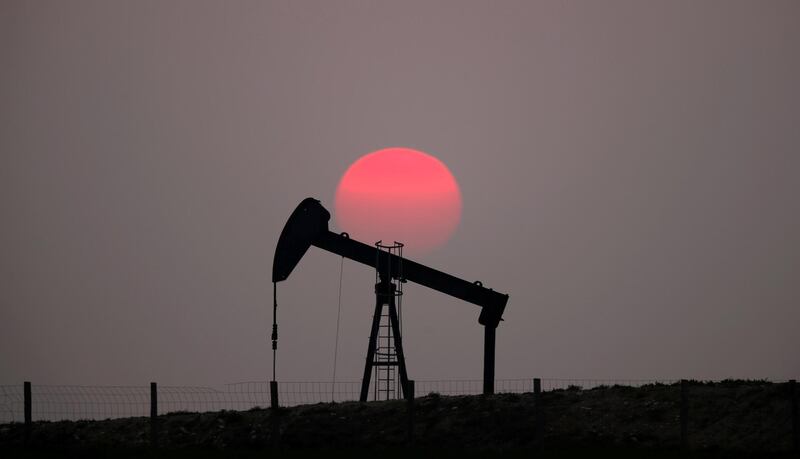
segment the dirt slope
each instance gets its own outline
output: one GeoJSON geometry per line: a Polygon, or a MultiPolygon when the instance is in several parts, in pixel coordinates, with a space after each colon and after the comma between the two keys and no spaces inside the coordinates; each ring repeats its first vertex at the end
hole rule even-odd
{"type": "MultiPolygon", "coordinates": [[[[478,451],[558,450],[568,448],[628,448],[653,451],[677,450],[680,446],[679,385],[651,385],[637,388],[615,386],[583,390],[576,388],[542,393],[540,407],[536,407],[533,394],[501,394],[489,397],[479,396],[446,397],[431,394],[415,400],[413,444],[414,448],[478,451]]],[[[200,449],[252,450],[279,446],[282,450],[403,448],[409,444],[408,405],[402,401],[309,405],[279,410],[256,409],[244,412],[174,413],[159,417],[159,445],[163,450],[200,449]]],[[[757,455],[789,452],[793,445],[788,385],[763,382],[729,381],[715,384],[692,383],[689,393],[689,443],[693,450],[757,455]]],[[[34,445],[49,448],[147,448],[150,440],[150,421],[146,417],[100,421],[36,422],[30,439],[34,445]]],[[[21,424],[0,425],[0,448],[20,448],[24,441],[24,430],[21,424]]]]}

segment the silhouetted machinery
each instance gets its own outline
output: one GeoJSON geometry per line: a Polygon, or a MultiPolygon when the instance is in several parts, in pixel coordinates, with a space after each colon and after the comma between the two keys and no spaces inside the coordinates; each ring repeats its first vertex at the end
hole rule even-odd
{"type": "MultiPolygon", "coordinates": [[[[484,326],[484,353],[483,394],[494,393],[495,335],[509,296],[484,287],[481,282],[470,282],[406,259],[398,254],[381,250],[380,246],[371,246],[349,238],[348,233],[336,234],[328,230],[330,214],[315,198],[305,198],[290,216],[280,236],[274,258],[272,279],[275,284],[286,279],[311,245],[366,265],[374,267],[378,274],[375,287],[376,303],[360,396],[361,401],[366,401],[373,365],[390,365],[399,367],[401,389],[405,397],[410,397],[407,375],[395,299],[397,295],[395,281],[410,281],[477,305],[482,308],[477,322],[484,326]],[[394,335],[395,357],[389,361],[375,362],[376,344],[380,319],[384,306],[388,306],[391,331],[394,335]]],[[[277,326],[273,325],[273,350],[276,350],[277,326]]]]}

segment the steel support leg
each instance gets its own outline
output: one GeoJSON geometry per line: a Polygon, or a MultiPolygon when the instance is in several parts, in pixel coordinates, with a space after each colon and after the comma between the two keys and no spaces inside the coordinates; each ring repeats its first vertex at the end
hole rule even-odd
{"type": "Polygon", "coordinates": [[[402,343],[402,338],[400,332],[398,315],[395,304],[395,298],[391,297],[389,300],[389,309],[390,321],[394,335],[394,345],[400,373],[400,380],[404,398],[407,400],[414,396],[410,393],[402,343]]]}
{"type": "Polygon", "coordinates": [[[384,300],[378,290],[378,286],[376,286],[376,302],[367,353],[360,395],[360,402],[367,402],[368,393],[372,371],[380,321],[384,300]]]}
{"type": "Polygon", "coordinates": [[[485,326],[484,349],[484,363],[483,386],[483,394],[488,395],[494,393],[495,361],[495,343],[496,327],[489,325],[485,326]]]}

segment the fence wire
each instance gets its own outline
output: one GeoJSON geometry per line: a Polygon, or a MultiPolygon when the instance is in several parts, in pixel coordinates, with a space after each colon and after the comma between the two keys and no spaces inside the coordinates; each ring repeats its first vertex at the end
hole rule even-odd
{"type": "MultiPolygon", "coordinates": [[[[32,401],[32,421],[91,420],[150,416],[150,386],[107,386],[39,385],[33,384],[31,389],[32,401]]],[[[229,410],[243,411],[268,407],[270,403],[269,381],[254,381],[229,384],[219,387],[193,386],[157,386],[158,414],[178,412],[201,412],[229,410]]],[[[360,392],[361,381],[322,382],[280,381],[279,386],[280,405],[288,407],[306,404],[358,401],[360,392]]],[[[673,384],[680,381],[675,379],[579,379],[541,378],[542,391],[589,389],[606,386],[623,386],[638,387],[651,384],[673,384]]],[[[482,394],[483,382],[479,379],[464,380],[416,380],[415,385],[415,398],[434,393],[449,396],[482,394]]],[[[0,423],[24,422],[24,399],[23,384],[13,385],[0,385],[0,423]]],[[[495,393],[524,393],[533,391],[534,378],[495,379],[495,393]]]]}

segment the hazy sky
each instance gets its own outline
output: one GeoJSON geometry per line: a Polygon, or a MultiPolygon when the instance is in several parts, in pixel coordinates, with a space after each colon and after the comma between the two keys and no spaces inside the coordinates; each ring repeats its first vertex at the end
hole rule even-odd
{"type": "MultiPolygon", "coordinates": [[[[367,152],[399,144],[432,153],[447,164],[463,189],[463,219],[449,244],[419,261],[511,295],[504,321],[498,330],[497,376],[603,378],[800,378],[800,1],[307,2],[1,1],[0,8],[0,383],[101,384],[206,384],[270,379],[271,263],[278,236],[290,212],[306,196],[318,197],[331,210],[336,183],[351,162],[367,152]]],[[[331,376],[340,258],[312,248],[286,283],[279,285],[279,380],[327,380],[331,376]]],[[[481,378],[483,337],[476,307],[409,283],[404,300],[405,344],[411,379],[481,378]]],[[[356,380],[361,377],[373,305],[373,270],[345,261],[338,378],[356,380]]]]}

